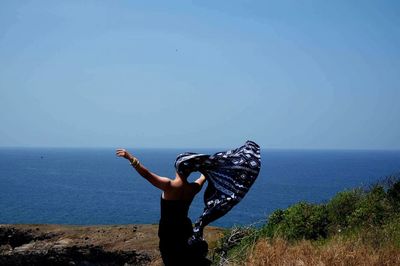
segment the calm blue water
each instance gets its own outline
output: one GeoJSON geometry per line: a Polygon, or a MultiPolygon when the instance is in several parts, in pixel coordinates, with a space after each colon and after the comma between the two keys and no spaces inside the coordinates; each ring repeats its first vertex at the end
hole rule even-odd
{"type": "MultiPolygon", "coordinates": [[[[0,223],[47,223],[70,224],[116,224],[139,223],[158,223],[160,192],[136,173],[126,160],[115,157],[113,149],[19,149],[0,148],[0,223]]],[[[302,200],[313,202],[324,202],[343,189],[369,185],[385,176],[400,172],[400,151],[309,151],[265,150],[262,154],[262,169],[258,179],[244,200],[235,207],[231,212],[213,224],[219,226],[230,226],[236,224],[247,224],[260,221],[277,208],[285,208],[289,205],[302,200]]],[[[160,175],[174,177],[173,163],[177,154],[184,150],[162,149],[148,149],[134,151],[143,164],[160,175]]],[[[200,194],[192,204],[190,215],[193,220],[200,214],[203,206],[200,194]]],[[[218,150],[193,150],[194,152],[213,153],[218,150]]],[[[197,174],[190,178],[196,178],[197,174]]]]}

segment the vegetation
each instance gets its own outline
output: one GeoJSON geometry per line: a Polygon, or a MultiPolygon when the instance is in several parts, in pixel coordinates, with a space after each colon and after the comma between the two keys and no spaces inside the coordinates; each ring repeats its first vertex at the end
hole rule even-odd
{"type": "Polygon", "coordinates": [[[279,209],[273,212],[262,226],[235,227],[226,231],[217,248],[214,255],[216,264],[223,265],[361,265],[400,265],[400,179],[396,177],[390,177],[366,189],[354,189],[341,192],[334,196],[329,202],[322,204],[313,204],[305,202],[300,202],[291,206],[285,210],[279,209]]]}

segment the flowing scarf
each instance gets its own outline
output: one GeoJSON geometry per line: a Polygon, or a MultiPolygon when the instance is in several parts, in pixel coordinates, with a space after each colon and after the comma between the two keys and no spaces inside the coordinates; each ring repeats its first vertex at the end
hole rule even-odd
{"type": "Polygon", "coordinates": [[[183,177],[187,177],[193,172],[197,171],[203,174],[208,182],[204,195],[204,210],[200,217],[196,220],[192,237],[189,241],[189,244],[203,240],[203,230],[205,226],[226,214],[237,204],[242,200],[258,176],[261,167],[260,148],[255,142],[247,140],[244,145],[238,148],[210,155],[188,152],[179,154],[175,162],[175,166],[177,173],[183,177]]]}

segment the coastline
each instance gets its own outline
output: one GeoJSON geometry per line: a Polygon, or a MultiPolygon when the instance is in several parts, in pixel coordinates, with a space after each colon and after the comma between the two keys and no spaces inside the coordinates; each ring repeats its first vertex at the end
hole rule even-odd
{"type": "MultiPolygon", "coordinates": [[[[163,265],[158,250],[158,224],[94,225],[31,224],[0,224],[0,265],[7,265],[85,265],[163,265]]],[[[209,250],[211,251],[222,234],[224,229],[210,226],[205,229],[204,237],[209,244],[209,250]]]]}

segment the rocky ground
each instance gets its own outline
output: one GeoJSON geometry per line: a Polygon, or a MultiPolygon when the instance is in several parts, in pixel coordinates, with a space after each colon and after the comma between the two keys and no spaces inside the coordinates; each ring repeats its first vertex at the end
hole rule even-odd
{"type": "MultiPolygon", "coordinates": [[[[157,235],[158,225],[144,225],[80,226],[58,225],[0,225],[0,265],[120,265],[162,265],[158,249],[158,237],[157,235]]],[[[221,237],[222,229],[213,227],[208,227],[205,232],[205,237],[212,249],[216,241],[221,237]]]]}

